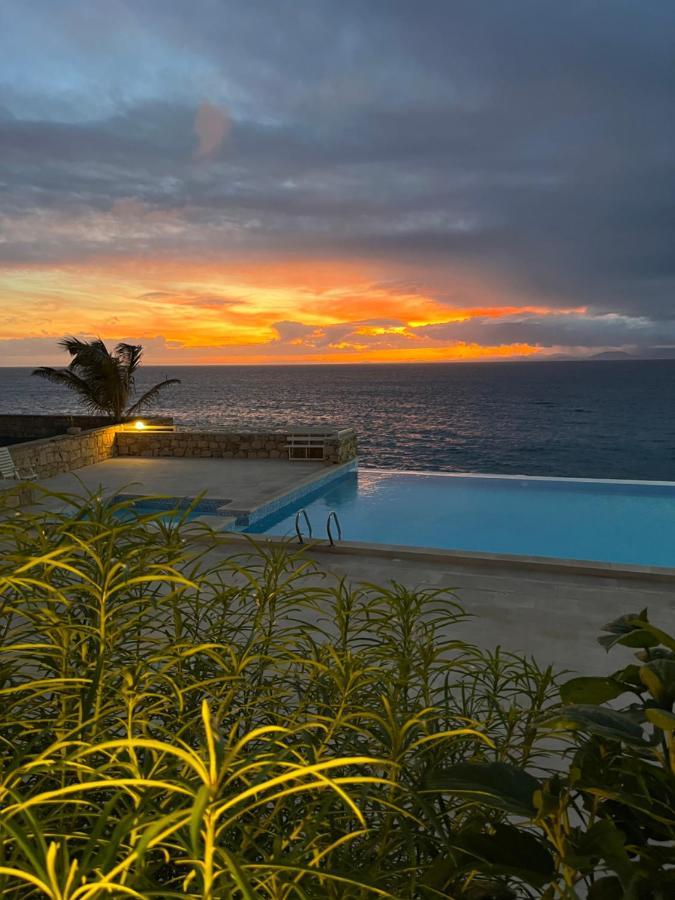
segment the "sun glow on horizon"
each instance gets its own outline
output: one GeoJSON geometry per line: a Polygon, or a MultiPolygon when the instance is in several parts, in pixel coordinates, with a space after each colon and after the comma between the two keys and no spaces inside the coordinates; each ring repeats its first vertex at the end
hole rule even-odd
{"type": "Polygon", "coordinates": [[[145,344],[147,363],[177,363],[406,362],[482,360],[537,356],[543,348],[527,341],[501,338],[490,325],[555,316],[585,316],[585,307],[562,308],[518,300],[514,293],[477,274],[458,270],[445,274],[442,288],[410,279],[405,272],[342,260],[293,260],[239,264],[195,261],[123,259],[90,261],[79,265],[15,267],[4,276],[5,340],[18,343],[55,341],[66,333],[98,335],[107,340],[133,340],[145,344]]]}

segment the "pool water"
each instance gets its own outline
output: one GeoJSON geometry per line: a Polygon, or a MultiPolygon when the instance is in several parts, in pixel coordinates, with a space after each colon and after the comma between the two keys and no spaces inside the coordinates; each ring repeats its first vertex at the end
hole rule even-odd
{"type": "Polygon", "coordinates": [[[137,502],[130,506],[114,511],[115,518],[123,522],[131,521],[139,517],[150,515],[155,516],[157,520],[167,523],[175,522],[181,519],[187,523],[206,513],[198,507],[185,514],[184,510],[174,507],[167,508],[167,503],[157,503],[145,500],[137,502]]]}
{"type": "Polygon", "coordinates": [[[344,540],[447,549],[670,567],[675,567],[675,483],[594,481],[495,476],[449,475],[362,469],[330,484],[322,494],[304,505],[301,501],[246,529],[249,534],[295,535],[295,514],[303,505],[313,526],[313,538],[326,538],[326,522],[330,511],[337,511],[344,540]]]}

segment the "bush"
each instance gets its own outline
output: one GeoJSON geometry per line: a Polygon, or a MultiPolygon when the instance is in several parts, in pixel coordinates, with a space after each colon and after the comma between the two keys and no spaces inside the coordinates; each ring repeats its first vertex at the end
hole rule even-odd
{"type": "Polygon", "coordinates": [[[536,820],[557,852],[561,873],[567,885],[586,884],[590,900],[619,900],[623,898],[670,898],[675,896],[675,714],[675,639],[648,621],[647,611],[626,615],[606,625],[598,642],[608,650],[617,645],[638,648],[638,665],[628,665],[605,678],[575,678],[563,685],[560,694],[566,706],[541,724],[578,735],[578,748],[565,777],[557,777],[541,785],[534,798],[537,814],[536,820]],[[628,694],[632,701],[621,707],[614,701],[628,694]]]}
{"type": "MultiPolygon", "coordinates": [[[[216,538],[185,542],[185,514],[167,522],[158,515],[129,517],[129,503],[107,504],[95,495],[83,500],[62,495],[63,512],[16,516],[7,506],[0,528],[0,759],[2,766],[0,826],[0,891],[3,898],[46,897],[73,900],[104,897],[301,898],[576,896],[577,886],[591,887],[596,898],[617,896],[617,884],[656,884],[667,851],[649,842],[673,840],[667,811],[673,777],[664,753],[672,744],[637,743],[637,713],[619,713],[627,730],[618,733],[590,725],[588,707],[558,706],[555,674],[520,656],[477,648],[455,638],[464,613],[451,592],[365,585],[355,587],[323,575],[309,558],[289,545],[259,543],[223,551],[216,538]],[[582,735],[570,772],[551,735],[572,730],[582,735]],[[621,797],[621,779],[631,778],[631,801],[621,797]],[[662,804],[646,809],[647,788],[662,804]]],[[[639,691],[648,676],[630,670],[606,680],[563,687],[564,700],[594,690],[593,700],[605,700],[605,682],[639,691]]]]}

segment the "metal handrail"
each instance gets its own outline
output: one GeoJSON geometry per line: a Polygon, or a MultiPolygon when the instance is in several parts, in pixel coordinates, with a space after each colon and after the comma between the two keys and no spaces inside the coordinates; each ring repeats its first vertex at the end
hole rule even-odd
{"type": "Polygon", "coordinates": [[[334,540],[331,528],[331,522],[334,521],[337,528],[338,540],[342,540],[342,531],[339,519],[336,511],[331,511],[328,516],[326,525],[328,538],[331,546],[335,546],[335,540],[334,540]]]}
{"type": "Polygon", "coordinates": [[[307,525],[308,532],[308,536],[311,540],[312,534],[312,526],[309,517],[305,508],[301,508],[296,514],[295,521],[295,528],[297,537],[300,543],[304,543],[304,539],[302,533],[300,525],[300,517],[303,516],[307,525]]]}

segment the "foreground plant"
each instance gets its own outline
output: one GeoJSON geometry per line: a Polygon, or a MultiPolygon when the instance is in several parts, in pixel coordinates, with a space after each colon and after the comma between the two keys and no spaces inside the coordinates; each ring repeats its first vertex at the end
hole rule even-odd
{"type": "Polygon", "coordinates": [[[107,897],[272,898],[552,898],[604,900],[666,898],[675,893],[675,638],[652,624],[644,612],[609,623],[600,643],[638,648],[638,661],[604,678],[573,678],[558,689],[552,672],[513,654],[481,650],[457,639],[464,613],[449,592],[333,582],[292,546],[267,543],[225,546],[205,529],[197,542],[186,510],[165,521],[160,514],[135,516],[131,503],[49,495],[62,511],[18,516],[4,491],[0,535],[0,895],[9,900],[38,897],[67,900],[107,897]]]}
{"type": "Polygon", "coordinates": [[[17,516],[6,491],[0,528],[0,895],[11,900],[36,897],[70,900],[104,897],[283,898],[577,898],[600,900],[667,898],[675,892],[675,639],[649,622],[646,611],[610,622],[600,643],[638,648],[638,661],[604,678],[573,678],[558,689],[552,672],[516,655],[478,649],[456,638],[464,613],[448,591],[407,589],[400,585],[354,587],[325,577],[310,559],[287,545],[260,543],[238,552],[204,530],[198,543],[184,513],[135,516],[131,503],[49,495],[61,512],[17,516]]]}
{"type": "Polygon", "coordinates": [[[580,747],[574,758],[567,781],[556,796],[541,798],[541,812],[546,814],[548,802],[553,815],[562,802],[569,802],[562,789],[583,805],[582,826],[570,829],[564,848],[570,863],[591,886],[590,897],[606,900],[617,898],[669,898],[675,894],[675,713],[675,638],[649,622],[646,609],[638,614],[625,615],[607,625],[598,641],[609,650],[617,645],[638,648],[637,663],[625,666],[606,678],[576,678],[561,687],[562,698],[568,706],[550,721],[555,728],[569,730],[581,736],[580,747]],[[606,876],[596,879],[597,868],[605,867],[606,876]],[[619,697],[627,697],[630,702],[619,705],[619,697]]]}
{"type": "Polygon", "coordinates": [[[598,641],[608,650],[617,645],[638,648],[638,664],[627,665],[607,677],[577,677],[562,684],[560,692],[564,706],[541,720],[538,733],[564,734],[573,737],[575,748],[569,762],[562,753],[556,773],[547,778],[536,777],[524,768],[494,762],[441,766],[427,778],[427,793],[464,799],[470,806],[507,812],[522,825],[500,823],[491,833],[466,831],[453,837],[446,860],[429,873],[427,882],[442,893],[460,868],[511,875],[540,890],[542,896],[572,898],[581,896],[596,900],[668,900],[675,893],[675,638],[651,624],[646,612],[626,615],[607,625],[598,641]],[[618,698],[627,696],[629,702],[619,705],[618,698]]]}
{"type": "Polygon", "coordinates": [[[542,754],[535,721],[550,705],[556,682],[551,672],[513,655],[483,652],[454,637],[465,614],[448,591],[410,591],[400,585],[352,587],[326,578],[311,561],[288,546],[259,544],[235,553],[205,534],[203,543],[184,542],[186,524],[179,515],[167,523],[157,515],[130,517],[131,504],[53,495],[62,512],[18,516],[7,506],[0,525],[0,893],[3,898],[46,897],[73,900],[103,897],[254,898],[499,896],[517,882],[508,874],[458,866],[439,891],[429,877],[459,834],[492,833],[506,817],[503,811],[478,811],[462,801],[424,793],[425,781],[442,765],[496,762],[518,766],[536,765],[542,754]]]}

